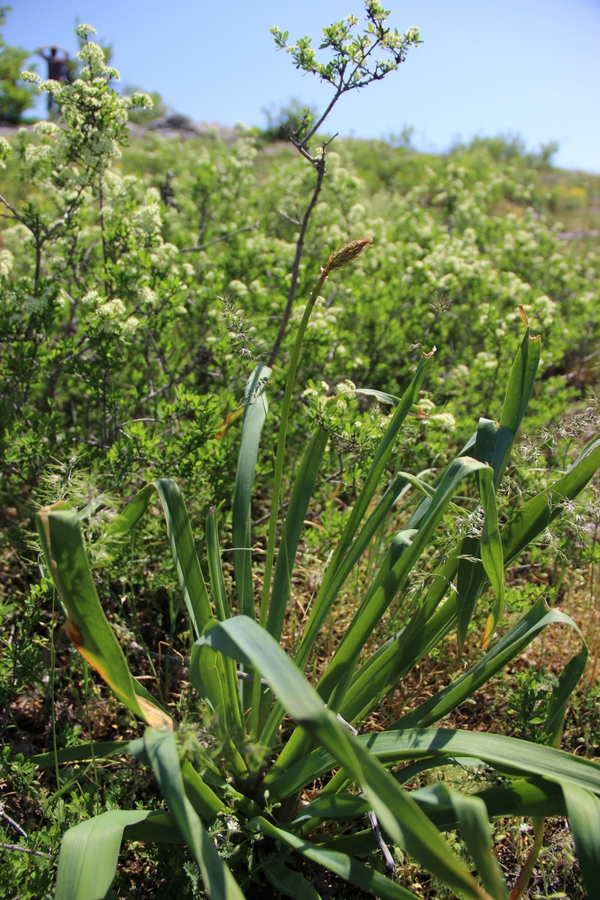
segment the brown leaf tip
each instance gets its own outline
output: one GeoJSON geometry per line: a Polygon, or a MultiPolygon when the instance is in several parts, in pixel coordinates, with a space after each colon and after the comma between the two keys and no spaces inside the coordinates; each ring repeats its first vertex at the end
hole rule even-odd
{"type": "Polygon", "coordinates": [[[84,645],[84,639],[78,627],[70,615],[62,626],[62,629],[70,640],[79,648],[84,645]]]}

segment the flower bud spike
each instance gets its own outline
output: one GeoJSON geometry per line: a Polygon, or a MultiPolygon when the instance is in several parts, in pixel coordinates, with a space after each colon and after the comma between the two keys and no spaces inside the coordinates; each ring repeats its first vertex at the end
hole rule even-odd
{"type": "Polygon", "coordinates": [[[328,273],[335,269],[341,268],[351,263],[362,254],[365,249],[374,242],[370,236],[349,241],[330,255],[326,268],[328,273]]]}

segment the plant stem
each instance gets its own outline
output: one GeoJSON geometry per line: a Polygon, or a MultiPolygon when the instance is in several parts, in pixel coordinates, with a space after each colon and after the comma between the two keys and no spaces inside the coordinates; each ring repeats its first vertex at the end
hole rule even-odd
{"type": "Polygon", "coordinates": [[[311,215],[316,204],[321,191],[326,169],[326,162],[325,147],[321,156],[314,162],[317,173],[317,178],[312,196],[303,216],[301,223],[299,236],[297,241],[290,286],[286,305],[278,333],[271,352],[267,365],[272,368],[278,355],[289,321],[297,289],[300,264],[303,252],[305,239],[311,215]]]}
{"type": "Polygon", "coordinates": [[[267,548],[259,623],[264,627],[267,619],[268,605],[275,547],[279,504],[284,462],[286,437],[292,394],[304,336],[315,302],[324,283],[331,272],[329,264],[322,269],[309,297],[297,334],[289,365],[283,400],[275,461],[273,491],[272,495],[273,499],[270,516],[267,548]]]}

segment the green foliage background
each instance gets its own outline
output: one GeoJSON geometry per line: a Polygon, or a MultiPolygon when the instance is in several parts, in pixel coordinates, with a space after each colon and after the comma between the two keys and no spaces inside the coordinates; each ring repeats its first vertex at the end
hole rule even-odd
{"type": "MultiPolygon", "coordinates": [[[[32,690],[63,745],[75,744],[93,725],[56,712],[56,693],[73,689],[56,674],[54,653],[68,655],[47,636],[55,621],[55,599],[48,581],[30,588],[36,556],[28,536],[35,507],[60,498],[86,509],[84,521],[88,541],[143,481],[169,475],[183,485],[195,521],[220,504],[228,524],[245,381],[258,362],[268,360],[288,294],[301,214],[313,191],[314,172],[287,144],[268,142],[272,135],[240,132],[231,142],[215,137],[167,140],[152,134],[130,140],[126,120],[145,111],[145,96],[120,97],[112,88],[113,71],[82,29],[81,78],[72,85],[51,87],[62,112],[62,123],[42,122],[2,143],[4,216],[0,233],[0,478],[3,571],[2,620],[7,635],[1,656],[3,715],[9,741],[21,738],[14,702],[32,690]]],[[[598,245],[594,214],[600,179],[549,167],[550,147],[530,155],[513,138],[481,139],[436,158],[385,142],[336,141],[327,152],[327,178],[313,214],[299,273],[298,299],[271,381],[271,396],[281,395],[293,338],[310,289],[330,253],[353,237],[372,237],[374,244],[343,277],[327,285],[310,320],[298,380],[305,390],[291,410],[290,471],[315,422],[329,431],[328,478],[320,508],[321,530],[310,530],[303,543],[306,581],[339,535],[388,417],[387,407],[354,392],[354,386],[402,395],[423,352],[437,346],[435,371],[420,398],[421,416],[409,421],[398,461],[404,469],[439,471],[474,430],[479,417],[499,415],[507,371],[521,341],[521,304],[544,345],[540,373],[528,414],[528,432],[542,431],[541,441],[523,450],[524,467],[513,471],[502,502],[518,504],[572,459],[578,439],[593,428],[593,360],[600,330],[598,245]]],[[[189,650],[189,636],[174,574],[157,562],[165,540],[151,520],[131,546],[89,549],[94,565],[105,569],[100,598],[128,641],[161,631],[181,652],[189,650]]],[[[71,785],[38,786],[32,767],[5,750],[4,788],[35,798],[46,818],[36,837],[38,852],[54,854],[65,826],[111,805],[146,802],[150,787],[124,775],[113,781],[94,769],[93,782],[75,774],[71,785]]],[[[47,857],[14,858],[3,888],[7,897],[26,870],[31,896],[47,896],[53,880],[47,857]]],[[[252,512],[259,523],[268,514],[273,444],[268,435],[258,461],[258,489],[252,512]]],[[[530,728],[530,706],[537,713],[535,686],[526,685],[510,701],[530,728]]],[[[95,704],[101,693],[82,668],[76,677],[80,700],[95,704]]],[[[106,718],[127,733],[128,719],[111,708],[106,718]]],[[[273,404],[268,431],[277,431],[277,404],[273,404]]],[[[182,884],[198,877],[191,868],[182,884]]]]}

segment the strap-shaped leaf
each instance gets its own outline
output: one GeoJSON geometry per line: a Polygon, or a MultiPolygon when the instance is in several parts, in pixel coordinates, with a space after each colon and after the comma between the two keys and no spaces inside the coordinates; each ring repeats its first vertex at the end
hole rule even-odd
{"type": "Polygon", "coordinates": [[[262,364],[257,367],[248,381],[245,390],[245,404],[240,447],[233,498],[232,531],[234,571],[240,611],[246,615],[254,617],[254,593],[252,577],[251,538],[251,501],[260,437],[266,416],[268,407],[265,391],[265,386],[272,370],[262,364]]]}
{"type": "MultiPolygon", "coordinates": [[[[414,760],[430,760],[431,764],[419,768],[420,771],[464,757],[479,760],[503,773],[519,777],[543,777],[562,785],[567,783],[600,794],[600,765],[588,759],[577,757],[556,749],[514,738],[491,734],[447,729],[425,729],[412,728],[399,731],[388,731],[373,735],[358,736],[357,741],[382,762],[389,765],[414,760]]],[[[333,755],[319,747],[269,784],[270,799],[278,801],[299,791],[308,783],[329,772],[337,764],[333,755]]],[[[402,781],[402,771],[396,776],[402,781]]]]}
{"type": "Polygon", "coordinates": [[[497,900],[504,900],[508,895],[506,884],[502,877],[499,865],[492,851],[490,831],[486,806],[484,802],[480,797],[460,793],[449,789],[447,785],[440,785],[438,789],[440,794],[449,802],[455,813],[463,839],[472,857],[479,875],[489,894],[497,900]]]}
{"type": "Polygon", "coordinates": [[[148,723],[162,727],[173,727],[171,718],[132,677],[122,650],[100,604],[86,554],[77,514],[64,508],[63,503],[41,509],[37,517],[38,529],[46,561],[61,599],[68,612],[68,617],[63,628],[87,662],[95,669],[128,709],[148,723]]]}
{"type": "Polygon", "coordinates": [[[165,840],[169,842],[181,843],[180,837],[165,819],[164,813],[140,810],[130,811],[112,810],[88,820],[67,831],[63,839],[59,855],[55,900],[103,900],[110,895],[110,890],[115,874],[121,842],[128,827],[137,825],[141,830],[125,835],[131,839],[165,840]],[[142,828],[147,823],[147,830],[142,828]],[[138,835],[145,834],[145,838],[138,835]]]}
{"type": "Polygon", "coordinates": [[[415,900],[416,895],[398,883],[393,882],[374,870],[369,868],[346,854],[320,847],[274,825],[261,816],[250,821],[249,826],[261,833],[277,840],[286,845],[308,859],[321,865],[358,887],[384,900],[415,900]]]}
{"type": "Polygon", "coordinates": [[[290,897],[294,900],[321,900],[320,895],[301,873],[288,868],[280,854],[273,854],[269,855],[259,852],[262,871],[268,880],[283,896],[290,897]]]}
{"type": "Polygon", "coordinates": [[[206,891],[213,900],[243,900],[243,895],[226,864],[220,859],[214,844],[186,795],[176,744],[175,737],[171,732],[159,731],[150,728],[146,730],[143,740],[145,753],[161,789],[181,836],[189,848],[200,868],[206,891]]]}
{"type": "Polygon", "coordinates": [[[250,664],[261,673],[284,704],[288,712],[319,743],[323,745],[363,788],[381,824],[393,840],[408,851],[423,865],[466,897],[481,898],[486,896],[463,865],[453,855],[439,833],[409,797],[347,729],[343,727],[274,639],[251,618],[240,616],[213,626],[197,643],[198,647],[206,645],[250,664]]]}
{"type": "MultiPolygon", "coordinates": [[[[572,627],[582,636],[577,624],[569,617],[557,610],[549,609],[541,598],[492,648],[488,653],[460,678],[394,722],[387,730],[400,730],[417,727],[428,727],[448,714],[462,703],[513,659],[519,655],[544,628],[552,624],[564,624],[572,627]]],[[[584,645],[582,660],[584,665],[587,658],[587,650],[584,645]]],[[[569,695],[577,682],[569,682],[569,695]]],[[[564,697],[561,692],[561,701],[566,703],[568,696],[564,697]]]]}
{"type": "Polygon", "coordinates": [[[501,416],[500,425],[508,427],[515,435],[520,427],[532,393],[541,353],[541,342],[539,336],[532,337],[527,327],[511,369],[501,416]]]}
{"type": "Polygon", "coordinates": [[[154,484],[162,504],[166,521],[170,548],[188,612],[196,635],[201,634],[208,621],[214,617],[196,551],[195,544],[187,510],[179,487],[170,479],[158,479],[154,484]]]}
{"type": "Polygon", "coordinates": [[[504,567],[502,543],[498,527],[498,518],[493,479],[493,469],[489,467],[478,473],[478,477],[484,515],[483,531],[480,540],[480,551],[482,563],[488,579],[494,590],[496,601],[486,624],[483,639],[484,646],[489,642],[504,608],[504,567]]]}
{"type": "MultiPolygon", "coordinates": [[[[532,817],[558,815],[567,815],[562,788],[554,782],[539,778],[512,780],[508,783],[487,788],[475,794],[485,805],[488,818],[511,817],[532,817]]],[[[369,811],[369,804],[364,795],[346,792],[335,794],[322,794],[297,813],[292,824],[296,829],[312,820],[342,821],[363,816],[369,811]]],[[[447,830],[459,827],[458,818],[448,797],[439,795],[440,782],[410,792],[412,799],[420,806],[437,828],[447,830]]],[[[425,760],[419,768],[421,772],[441,767],[448,767],[459,765],[475,765],[474,759],[453,759],[443,760],[441,766],[439,760],[425,760]]],[[[398,772],[398,780],[404,783],[404,774],[410,766],[398,772]]]]}
{"type": "Polygon", "coordinates": [[[114,755],[128,753],[129,741],[108,741],[104,742],[98,742],[84,743],[77,746],[49,752],[33,756],[29,758],[32,763],[42,768],[54,767],[57,763],[60,764],[87,761],[114,755]]]}
{"type": "Polygon", "coordinates": [[[581,869],[587,890],[588,900],[600,900],[600,799],[590,792],[569,784],[563,786],[567,811],[581,869]]]}
{"type": "MultiPolygon", "coordinates": [[[[305,452],[295,480],[284,525],[275,568],[270,602],[266,624],[267,630],[279,641],[289,600],[293,568],[300,538],[309,502],[313,495],[315,484],[328,440],[328,434],[324,428],[317,428],[305,452]]],[[[264,624],[264,613],[267,611],[261,610],[261,624],[264,624]]]]}
{"type": "Polygon", "coordinates": [[[106,533],[109,540],[119,543],[136,527],[145,513],[151,498],[156,490],[162,505],[166,520],[171,551],[186,605],[196,636],[201,633],[206,623],[213,616],[210,603],[195,549],[194,540],[186,508],[179,487],[170,479],[159,479],[146,485],[108,527],[106,533]]]}
{"type": "Polygon", "coordinates": [[[219,541],[216,509],[211,509],[206,520],[206,543],[210,582],[217,619],[222,621],[230,616],[229,605],[223,575],[221,560],[221,550],[219,541]]]}

